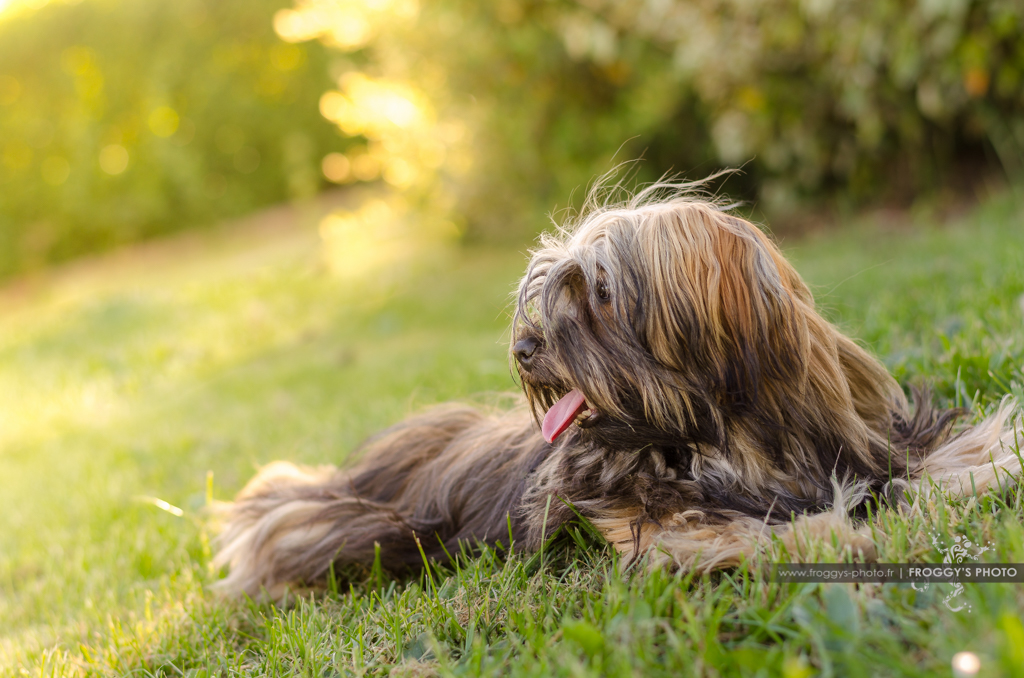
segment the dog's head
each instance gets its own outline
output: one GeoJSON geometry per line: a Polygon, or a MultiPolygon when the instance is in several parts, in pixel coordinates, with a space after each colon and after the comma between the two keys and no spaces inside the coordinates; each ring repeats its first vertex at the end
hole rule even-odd
{"type": "Polygon", "coordinates": [[[659,199],[657,191],[647,191],[623,206],[594,208],[573,226],[542,238],[519,287],[511,350],[528,398],[550,441],[575,423],[588,435],[608,443],[720,443],[726,420],[753,412],[764,399],[778,400],[781,391],[798,393],[807,379],[809,333],[825,324],[814,311],[809,290],[772,241],[753,225],[710,202],[679,194],[659,199]]]}

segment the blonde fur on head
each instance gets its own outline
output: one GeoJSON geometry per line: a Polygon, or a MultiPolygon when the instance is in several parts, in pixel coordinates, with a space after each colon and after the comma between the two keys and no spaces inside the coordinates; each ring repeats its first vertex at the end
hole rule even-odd
{"type": "Polygon", "coordinates": [[[421,568],[423,556],[444,561],[466,544],[507,542],[509,535],[522,547],[533,548],[579,511],[618,549],[634,557],[651,553],[650,563],[704,571],[737,565],[774,540],[798,558],[807,540],[830,539],[861,559],[875,557],[869,532],[855,521],[870,502],[905,502],[905,491],[982,492],[1021,476],[1015,449],[1017,405],[1009,398],[988,420],[950,436],[959,411],[934,409],[925,392],[915,392],[914,407],[880,362],[818,315],[811,292],[769,237],[715,202],[695,196],[692,185],[664,183],[649,187],[621,204],[591,204],[574,224],[541,238],[519,286],[510,354],[521,378],[526,403],[509,411],[488,413],[461,406],[444,406],[404,421],[368,442],[354,468],[306,470],[278,463],[265,468],[228,507],[216,565],[231,568],[219,587],[226,592],[279,596],[285,587],[320,586],[329,573],[369,567],[379,551],[382,566],[395,573],[421,568]]]}

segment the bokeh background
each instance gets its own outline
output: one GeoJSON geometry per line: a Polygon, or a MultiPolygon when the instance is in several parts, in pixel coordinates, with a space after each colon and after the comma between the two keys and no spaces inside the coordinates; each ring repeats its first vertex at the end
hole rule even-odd
{"type": "MultiPolygon", "coordinates": [[[[939,586],[926,593],[755,589],[655,577],[639,583],[606,574],[614,559],[599,544],[564,553],[567,570],[535,570],[528,560],[477,559],[469,569],[420,581],[355,581],[351,590],[293,608],[226,603],[213,596],[211,503],[232,497],[262,464],[281,458],[307,464],[342,463],[361,440],[421,408],[451,398],[504,407],[516,388],[507,360],[509,298],[536,235],[581,205],[590,184],[609,171],[629,185],[671,174],[690,180],[741,167],[710,185],[771,232],[811,286],[822,313],[877,354],[904,385],[929,383],[942,406],[964,405],[979,417],[1008,393],[1024,398],[1024,3],[1008,0],[0,0],[0,675],[383,675],[405,663],[410,675],[865,675],[865,661],[889,668],[882,675],[949,676],[952,652],[973,647],[991,675],[1024,676],[1024,589],[1014,585],[968,588],[975,615],[946,614],[939,586]]],[[[1024,528],[1017,496],[944,506],[894,529],[890,558],[942,558],[929,532],[968,534],[998,562],[1024,562],[1024,528]]]]}
{"type": "Polygon", "coordinates": [[[950,189],[971,198],[980,180],[1020,178],[1024,153],[1024,6],[1013,0],[700,0],[490,0],[299,0],[293,7],[277,0],[78,0],[0,0],[0,277],[173,231],[197,229],[275,202],[305,200],[332,185],[383,184],[399,192],[425,221],[416,227],[467,239],[520,241],[544,225],[546,212],[578,202],[586,184],[618,163],[642,157],[637,179],[650,180],[668,171],[697,179],[724,167],[744,167],[728,191],[774,217],[820,203],[847,208],[880,203],[903,206],[950,189]]]}

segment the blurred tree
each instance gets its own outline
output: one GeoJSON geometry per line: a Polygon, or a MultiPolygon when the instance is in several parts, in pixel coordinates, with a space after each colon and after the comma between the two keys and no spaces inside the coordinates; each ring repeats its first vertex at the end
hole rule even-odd
{"type": "Polygon", "coordinates": [[[771,209],[830,194],[852,199],[908,197],[998,168],[1017,181],[1024,172],[1024,6],[1017,0],[437,0],[301,0],[282,8],[276,0],[180,0],[84,0],[2,20],[0,30],[0,274],[169,230],[188,227],[272,201],[316,192],[324,178],[339,184],[383,181],[404,192],[410,205],[450,231],[452,222],[471,238],[517,237],[541,225],[535,215],[580,196],[579,188],[618,161],[644,156],[637,179],[650,180],[672,169],[698,179],[726,166],[743,165],[747,173],[736,188],[771,209]]]}
{"type": "Polygon", "coordinates": [[[705,0],[622,1],[581,0],[565,27],[599,21],[614,35],[645,40],[666,49],[672,69],[681,76],[706,112],[718,161],[733,165],[753,159],[763,196],[775,203],[836,188],[857,199],[882,193],[909,195],[948,183],[964,182],[983,165],[999,166],[1012,180],[1020,180],[1024,164],[1024,5],[1016,0],[705,0]]]}
{"type": "Polygon", "coordinates": [[[1024,6],[1013,0],[591,0],[433,0],[296,0],[295,7],[276,14],[275,29],[290,44],[317,38],[348,57],[339,65],[338,86],[321,100],[321,112],[357,143],[348,156],[335,156],[330,163],[337,181],[384,180],[461,219],[471,235],[490,237],[503,231],[518,232],[540,205],[565,204],[571,192],[619,160],[647,156],[638,178],[650,180],[671,169],[699,178],[725,166],[745,165],[747,194],[778,208],[810,196],[838,193],[853,199],[904,197],[968,178],[982,166],[1000,167],[1017,180],[1024,149],[1024,6]]]}
{"type": "Polygon", "coordinates": [[[327,52],[319,45],[284,44],[273,34],[272,17],[283,0],[180,0],[170,3],[153,0],[89,0],[75,4],[54,4],[0,18],[0,276],[173,230],[192,228],[272,202],[315,194],[321,187],[320,158],[328,152],[346,149],[348,143],[317,112],[318,97],[329,84],[327,52]]]}

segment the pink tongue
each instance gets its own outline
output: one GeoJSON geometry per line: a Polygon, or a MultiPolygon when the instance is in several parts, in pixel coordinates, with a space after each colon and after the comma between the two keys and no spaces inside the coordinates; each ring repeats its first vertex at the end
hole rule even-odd
{"type": "Polygon", "coordinates": [[[577,389],[573,389],[550,408],[545,415],[542,425],[542,434],[547,442],[553,443],[556,438],[569,427],[576,417],[584,408],[586,403],[584,395],[577,389]]]}

